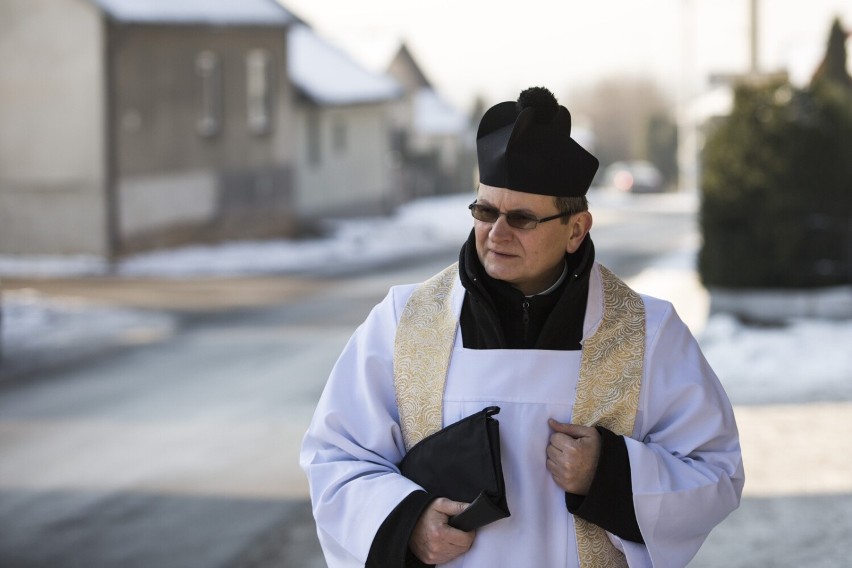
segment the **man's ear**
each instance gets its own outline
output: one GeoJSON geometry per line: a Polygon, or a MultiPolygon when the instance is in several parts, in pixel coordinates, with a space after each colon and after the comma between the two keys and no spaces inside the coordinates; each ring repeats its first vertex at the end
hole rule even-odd
{"type": "Polygon", "coordinates": [[[566,247],[566,252],[571,253],[576,252],[591,229],[593,222],[592,215],[587,211],[575,214],[570,218],[569,225],[570,235],[566,247]]]}

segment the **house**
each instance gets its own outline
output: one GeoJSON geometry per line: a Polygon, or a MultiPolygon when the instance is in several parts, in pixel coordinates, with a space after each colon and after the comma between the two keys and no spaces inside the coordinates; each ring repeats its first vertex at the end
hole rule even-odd
{"type": "Polygon", "coordinates": [[[387,73],[401,84],[405,91],[405,96],[394,112],[395,144],[405,164],[406,187],[410,197],[468,191],[472,191],[476,162],[474,142],[475,132],[468,117],[448,103],[436,90],[419,65],[407,46],[403,43],[389,64],[387,73]]]}
{"type": "Polygon", "coordinates": [[[85,253],[112,257],[142,249],[178,243],[236,237],[261,237],[285,233],[294,226],[296,145],[293,138],[293,90],[287,70],[287,30],[300,20],[274,0],[4,0],[0,5],[0,125],[0,253],[85,253]]]}
{"type": "Polygon", "coordinates": [[[288,34],[289,58],[289,75],[295,90],[293,138],[295,142],[295,206],[303,223],[326,216],[353,215],[385,212],[399,202],[400,165],[392,147],[391,107],[404,95],[401,85],[386,75],[374,73],[357,64],[346,54],[319,37],[306,25],[296,25],[288,34]]]}

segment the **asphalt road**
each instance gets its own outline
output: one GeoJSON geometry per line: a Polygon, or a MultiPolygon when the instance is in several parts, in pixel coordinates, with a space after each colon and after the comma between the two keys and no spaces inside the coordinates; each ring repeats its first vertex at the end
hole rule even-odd
{"type": "Polygon", "coordinates": [[[354,329],[393,283],[419,281],[455,260],[455,250],[416,263],[321,279],[285,277],[226,281],[208,285],[206,297],[181,306],[174,299],[187,294],[185,286],[154,281],[100,282],[94,288],[83,282],[4,282],[6,288],[39,286],[42,293],[107,298],[118,304],[172,311],[180,322],[174,335],[113,347],[54,368],[7,378],[0,385],[0,567],[174,567],[323,566],[307,499],[307,484],[298,466],[298,446],[332,364],[354,329]],[[242,299],[241,287],[254,290],[253,300],[242,299]]]}
{"type": "MultiPolygon", "coordinates": [[[[36,286],[47,294],[75,294],[131,306],[162,310],[178,315],[174,334],[122,344],[89,357],[0,382],[0,568],[140,567],[209,568],[323,566],[307,499],[307,485],[297,465],[298,446],[328,373],[349,335],[392,284],[420,281],[455,260],[455,249],[429,258],[347,274],[226,280],[214,282],[103,281],[5,282],[5,287],[36,286]]],[[[742,507],[714,532],[692,566],[705,567],[800,566],[847,567],[852,556],[852,494],[778,490],[745,497],[742,507]]],[[[599,259],[624,278],[631,278],[663,256],[685,251],[695,244],[695,218],[688,210],[604,210],[593,232],[599,259]]],[[[848,427],[848,406],[816,408],[838,429],[836,439],[785,438],[816,450],[810,459],[825,457],[844,443],[843,428],[848,427]]],[[[755,423],[776,424],[778,414],[764,421],[759,413],[743,411],[755,423]]],[[[779,468],[795,467],[778,458],[779,468]]],[[[764,478],[771,479],[775,472],[768,467],[764,478]]]]}

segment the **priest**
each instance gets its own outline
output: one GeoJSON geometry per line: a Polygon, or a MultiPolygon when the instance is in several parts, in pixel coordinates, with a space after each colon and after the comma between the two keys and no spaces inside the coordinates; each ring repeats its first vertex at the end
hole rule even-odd
{"type": "Polygon", "coordinates": [[[712,529],[739,505],[744,478],[737,430],[730,402],[691,334],[669,302],[636,293],[595,259],[587,194],[599,161],[571,137],[571,115],[546,88],[536,87],[523,91],[517,100],[500,103],[485,112],[476,135],[480,182],[472,205],[473,228],[455,264],[422,284],[393,287],[352,336],[331,373],[301,448],[301,464],[307,475],[320,543],[329,567],[369,567],[442,566],[474,568],[505,566],[576,567],[685,567],[712,529]],[[509,514],[468,532],[452,527],[452,518],[471,504],[428,490],[400,473],[399,465],[410,448],[429,436],[486,408],[499,407],[499,453],[509,514]]]}

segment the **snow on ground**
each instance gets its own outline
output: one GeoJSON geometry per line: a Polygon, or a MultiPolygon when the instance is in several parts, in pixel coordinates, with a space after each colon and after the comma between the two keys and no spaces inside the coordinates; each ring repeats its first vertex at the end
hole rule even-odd
{"type": "MultiPolygon", "coordinates": [[[[671,300],[684,320],[696,332],[706,356],[736,403],[835,400],[852,400],[852,320],[795,319],[776,327],[752,327],[724,314],[708,315],[709,301],[694,272],[695,248],[665,257],[629,282],[639,291],[671,300]]],[[[393,261],[444,250],[463,241],[470,229],[470,220],[466,205],[473,199],[468,195],[424,199],[404,206],[392,217],[329,222],[329,237],[298,241],[233,242],[215,246],[198,246],[141,254],[122,261],[113,271],[119,276],[162,277],[304,273],[393,261]]],[[[28,292],[6,292],[3,297],[2,346],[6,354],[23,351],[32,353],[84,349],[108,338],[122,337],[126,341],[150,339],[171,333],[175,322],[169,314],[86,305],[77,300],[44,299],[28,292]]],[[[108,267],[95,257],[42,258],[0,256],[0,277],[26,276],[31,277],[89,276],[107,274],[108,267]]],[[[592,195],[592,204],[606,205],[595,224],[607,224],[607,212],[624,207],[695,208],[695,199],[682,196],[648,196],[631,203],[619,196],[592,195]]]]}
{"type": "MultiPolygon", "coordinates": [[[[232,241],[217,245],[199,245],[139,254],[120,261],[111,273],[121,276],[146,277],[227,276],[296,273],[312,273],[325,270],[330,266],[338,270],[396,260],[442,250],[463,242],[470,229],[471,223],[467,205],[473,200],[470,195],[423,199],[400,208],[392,217],[328,220],[328,237],[301,240],[232,241]]],[[[0,255],[0,277],[73,277],[107,275],[111,268],[98,256],[29,256],[0,255]]]]}
{"type": "Polygon", "coordinates": [[[779,327],[750,327],[725,314],[714,314],[709,320],[699,337],[705,356],[725,385],[729,395],[737,404],[833,401],[852,401],[852,320],[835,320],[794,319],[779,327]]]}
{"type": "Polygon", "coordinates": [[[107,346],[153,341],[171,334],[175,328],[175,318],[169,314],[152,311],[125,309],[95,305],[76,298],[45,298],[27,289],[3,292],[0,331],[0,378],[38,369],[96,354],[107,346]]]}

